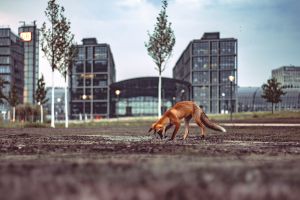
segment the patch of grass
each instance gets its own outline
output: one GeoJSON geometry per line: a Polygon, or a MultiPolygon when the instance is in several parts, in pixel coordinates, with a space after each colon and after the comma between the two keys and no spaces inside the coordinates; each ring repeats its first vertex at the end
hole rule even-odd
{"type": "Polygon", "coordinates": [[[45,123],[41,124],[43,123],[35,122],[21,122],[17,121],[15,122],[11,122],[1,121],[0,124],[0,128],[45,128],[49,127],[49,124],[45,123]]]}
{"type": "MultiPolygon", "coordinates": [[[[294,111],[296,112],[290,111],[284,111],[280,112],[274,112],[274,114],[273,114],[270,112],[247,112],[237,113],[233,113],[233,119],[238,120],[255,119],[259,118],[264,119],[270,119],[289,118],[300,118],[300,111],[294,111]]],[[[208,114],[208,115],[211,119],[220,120],[230,120],[230,114],[208,114]]]]}

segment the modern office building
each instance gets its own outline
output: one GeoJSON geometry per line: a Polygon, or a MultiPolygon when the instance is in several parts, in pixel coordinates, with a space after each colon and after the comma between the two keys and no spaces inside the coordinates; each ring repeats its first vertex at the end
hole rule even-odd
{"type": "MultiPolygon", "coordinates": [[[[158,77],[142,77],[119,81],[121,82],[116,82],[110,85],[111,97],[111,117],[122,116],[157,116],[158,112],[158,77]]],[[[162,112],[164,112],[178,101],[185,100],[189,100],[189,94],[190,84],[189,82],[168,78],[162,77],[162,112]]]]}
{"type": "MultiPolygon", "coordinates": [[[[177,61],[173,70],[173,78],[189,82],[192,84],[190,98],[194,101],[203,106],[204,110],[208,113],[220,113],[224,112],[224,107],[226,106],[226,102],[232,100],[232,111],[235,112],[237,103],[236,98],[237,78],[237,54],[238,48],[237,39],[231,38],[220,38],[220,32],[213,32],[211,33],[204,33],[201,39],[196,39],[190,42],[177,61]],[[229,76],[233,77],[235,79],[230,82],[229,76]]],[[[229,102],[229,111],[231,107],[229,102]]]]}
{"type": "Polygon", "coordinates": [[[282,87],[285,88],[300,88],[300,66],[294,66],[290,65],[292,66],[283,66],[279,68],[272,70],[272,77],[277,79],[278,82],[280,82],[282,87]]]}
{"type": "Polygon", "coordinates": [[[36,25],[35,21],[31,24],[25,24],[25,21],[24,23],[18,30],[20,38],[22,38],[24,45],[24,103],[28,103],[33,104],[35,103],[34,96],[37,86],[37,82],[39,77],[39,30],[36,25]]]}
{"type": "MultiPolygon", "coordinates": [[[[10,28],[0,28],[0,75],[2,79],[9,82],[2,91],[5,96],[8,96],[11,89],[14,84],[18,92],[19,98],[19,103],[23,103],[23,97],[24,75],[24,50],[23,43],[17,35],[12,32],[10,28]]],[[[4,101],[4,104],[0,105],[0,109],[2,113],[7,111],[9,108],[8,102],[4,101]]]]}
{"type": "Polygon", "coordinates": [[[112,53],[109,44],[98,44],[96,38],[86,38],[82,40],[82,45],[77,45],[78,53],[76,59],[75,57],[70,77],[70,114],[72,119],[79,119],[83,115],[87,115],[88,118],[109,118],[110,109],[110,90],[109,85],[115,81],[115,65],[112,53]]]}

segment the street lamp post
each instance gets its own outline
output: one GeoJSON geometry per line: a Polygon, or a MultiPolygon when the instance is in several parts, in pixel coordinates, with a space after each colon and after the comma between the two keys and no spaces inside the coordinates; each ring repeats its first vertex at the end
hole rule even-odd
{"type": "Polygon", "coordinates": [[[174,106],[176,101],[176,97],[174,95],[172,98],[172,106],[174,106]]]}
{"type": "Polygon", "coordinates": [[[185,90],[183,88],[181,91],[181,100],[182,102],[184,100],[183,96],[184,97],[185,90]]]}
{"type": "Polygon", "coordinates": [[[83,94],[85,95],[82,95],[82,99],[84,100],[83,105],[83,111],[85,122],[87,119],[86,113],[85,110],[85,100],[87,99],[87,95],[83,94]]]}
{"type": "Polygon", "coordinates": [[[41,114],[40,118],[40,122],[43,123],[43,106],[41,102],[39,100],[38,104],[40,107],[40,116],[41,114]]]}
{"type": "Polygon", "coordinates": [[[230,119],[232,122],[232,111],[233,113],[232,104],[232,88],[233,82],[235,78],[234,76],[230,75],[228,78],[230,82],[230,119]]]}
{"type": "Polygon", "coordinates": [[[116,104],[116,112],[115,110],[116,114],[117,119],[118,117],[118,105],[117,107],[119,100],[119,96],[121,92],[120,90],[116,90],[115,93],[117,97],[116,104]]]}

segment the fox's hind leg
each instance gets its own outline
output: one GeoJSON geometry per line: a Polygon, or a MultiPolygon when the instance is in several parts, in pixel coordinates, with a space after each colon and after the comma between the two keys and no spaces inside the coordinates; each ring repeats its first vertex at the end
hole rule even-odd
{"type": "Polygon", "coordinates": [[[194,119],[196,123],[199,127],[201,131],[201,139],[204,139],[205,137],[205,126],[201,121],[201,117],[200,119],[201,112],[200,110],[196,110],[193,116],[194,119]]]}
{"type": "Polygon", "coordinates": [[[205,127],[203,123],[199,120],[195,122],[197,123],[197,124],[201,130],[201,139],[204,139],[206,134],[205,131],[205,127]]]}
{"type": "Polygon", "coordinates": [[[183,138],[184,141],[186,139],[189,133],[189,122],[192,117],[193,116],[189,116],[184,119],[185,125],[185,130],[183,138]]]}

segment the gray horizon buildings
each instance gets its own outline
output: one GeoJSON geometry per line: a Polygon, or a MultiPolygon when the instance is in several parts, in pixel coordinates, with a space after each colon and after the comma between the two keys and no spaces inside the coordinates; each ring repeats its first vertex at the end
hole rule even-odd
{"type": "MultiPolygon", "coordinates": [[[[23,98],[24,76],[24,46],[21,40],[17,35],[12,32],[10,28],[0,28],[0,75],[2,79],[9,82],[2,91],[5,96],[8,96],[11,89],[14,84],[16,87],[19,99],[19,103],[23,103],[23,98]]],[[[0,105],[1,112],[6,112],[9,108],[8,102],[4,101],[4,104],[0,105]]]]}
{"type": "Polygon", "coordinates": [[[282,87],[285,88],[300,88],[300,66],[295,66],[291,65],[289,66],[283,66],[276,69],[272,70],[272,77],[277,79],[278,82],[280,82],[282,87]]]}
{"type": "MultiPolygon", "coordinates": [[[[212,32],[210,33],[204,33],[201,39],[196,39],[191,41],[183,52],[173,68],[173,78],[186,81],[192,84],[190,91],[190,99],[203,106],[206,113],[223,113],[231,109],[230,101],[232,98],[232,111],[235,112],[237,111],[236,107],[237,103],[236,97],[237,85],[237,54],[238,48],[237,39],[233,38],[220,38],[220,32],[212,32]],[[234,80],[231,84],[228,76],[233,76],[234,80]]],[[[176,95],[180,97],[180,94],[176,95]]]]}
{"type": "Polygon", "coordinates": [[[18,32],[23,41],[24,45],[24,103],[28,103],[33,104],[35,103],[34,95],[37,88],[37,84],[39,76],[39,30],[36,25],[35,21],[31,24],[25,24],[25,21],[24,23],[20,28],[19,26],[18,32]]]}
{"type": "Polygon", "coordinates": [[[84,38],[82,41],[82,45],[77,45],[78,52],[77,56],[74,60],[72,70],[70,76],[70,113],[71,119],[78,119],[82,116],[90,119],[105,118],[109,118],[111,105],[110,104],[110,84],[115,82],[116,73],[115,72],[115,65],[112,52],[109,45],[104,43],[98,44],[96,38],[84,38]]]}

